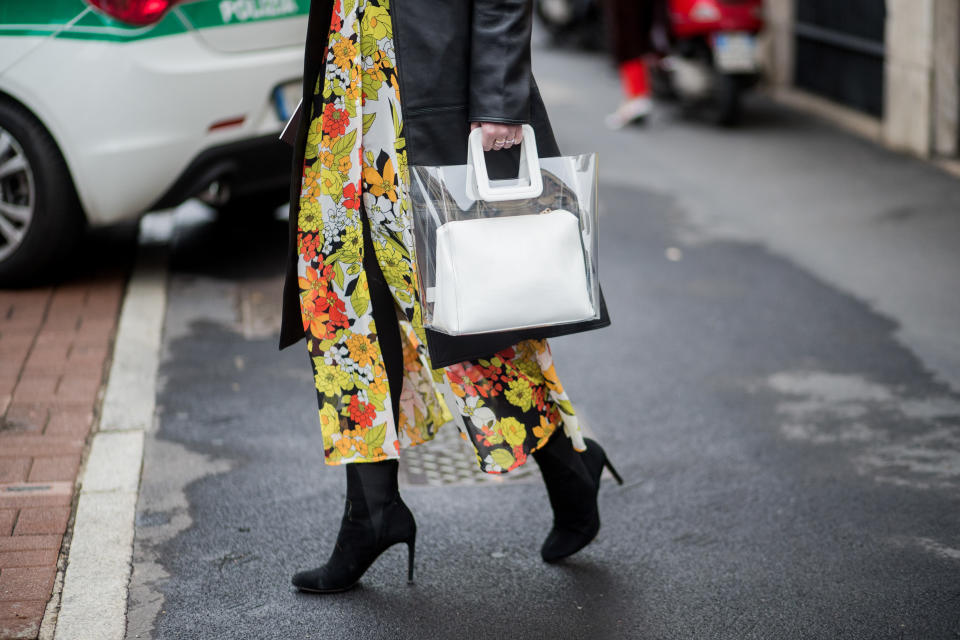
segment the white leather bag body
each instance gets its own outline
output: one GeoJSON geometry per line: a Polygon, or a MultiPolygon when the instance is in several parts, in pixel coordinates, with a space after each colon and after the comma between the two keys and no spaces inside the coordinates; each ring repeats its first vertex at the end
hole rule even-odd
{"type": "Polygon", "coordinates": [[[559,210],[547,213],[449,222],[438,228],[436,239],[436,286],[434,294],[432,328],[454,335],[478,333],[582,321],[595,316],[594,306],[590,297],[579,222],[571,212],[559,210]]]}

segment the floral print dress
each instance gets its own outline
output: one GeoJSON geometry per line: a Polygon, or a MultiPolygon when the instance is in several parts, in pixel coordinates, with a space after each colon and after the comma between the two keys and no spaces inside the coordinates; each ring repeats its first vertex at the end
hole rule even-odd
{"type": "Polygon", "coordinates": [[[574,410],[557,377],[547,341],[526,341],[489,357],[440,369],[431,368],[425,341],[413,253],[407,162],[389,0],[337,0],[333,11],[326,56],[325,74],[315,85],[302,178],[298,227],[298,271],[302,315],[318,398],[325,460],[328,464],[379,461],[398,457],[401,448],[429,441],[444,423],[456,422],[462,436],[474,445],[481,470],[504,474],[524,463],[530,453],[543,445],[561,423],[578,451],[585,448],[574,410]],[[366,214],[377,260],[395,302],[403,347],[403,376],[399,415],[393,415],[389,387],[372,311],[368,277],[363,265],[363,207],[366,214]]]}

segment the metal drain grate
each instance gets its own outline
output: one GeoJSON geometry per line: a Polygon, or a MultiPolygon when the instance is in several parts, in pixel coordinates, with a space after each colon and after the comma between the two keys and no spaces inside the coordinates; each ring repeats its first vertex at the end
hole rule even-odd
{"type": "Polygon", "coordinates": [[[476,461],[475,449],[463,440],[455,426],[449,423],[441,428],[433,440],[416,446],[403,449],[400,458],[400,481],[406,484],[423,486],[476,485],[497,484],[507,482],[529,482],[539,480],[539,473],[533,460],[529,458],[527,463],[507,474],[491,474],[481,471],[476,461]]]}

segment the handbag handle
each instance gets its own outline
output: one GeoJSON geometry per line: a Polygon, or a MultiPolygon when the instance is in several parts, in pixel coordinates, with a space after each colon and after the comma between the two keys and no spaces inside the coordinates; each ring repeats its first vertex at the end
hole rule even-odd
{"type": "Polygon", "coordinates": [[[539,157],[537,151],[535,135],[531,125],[522,124],[523,138],[521,144],[520,168],[518,179],[521,183],[502,186],[493,186],[489,178],[482,145],[482,128],[478,127],[471,131],[468,139],[467,184],[467,193],[476,200],[492,202],[538,198],[543,190],[543,185],[539,157]]]}

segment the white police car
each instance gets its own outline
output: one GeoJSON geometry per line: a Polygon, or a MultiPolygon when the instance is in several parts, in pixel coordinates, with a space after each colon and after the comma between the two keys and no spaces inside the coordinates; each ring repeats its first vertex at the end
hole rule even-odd
{"type": "Polygon", "coordinates": [[[225,206],[240,199],[278,205],[286,198],[291,150],[276,137],[300,95],[304,43],[309,0],[0,0],[0,284],[21,282],[68,254],[84,222],[94,227],[135,218],[149,210],[173,206],[203,191],[214,204],[225,206]]]}

